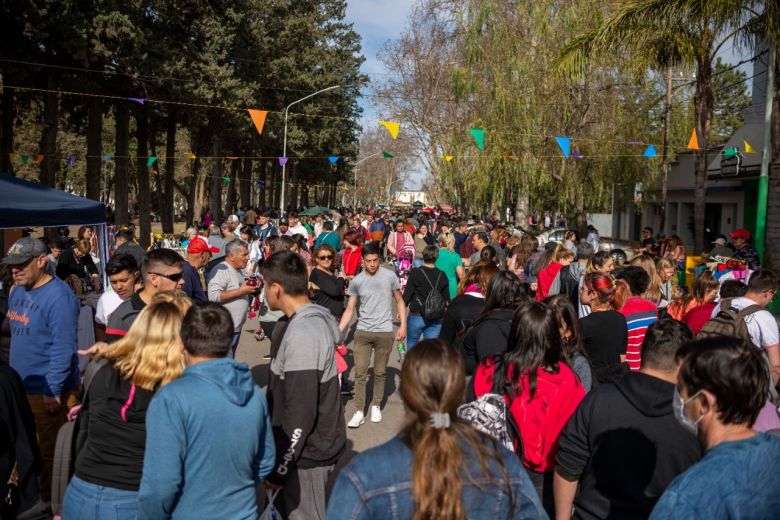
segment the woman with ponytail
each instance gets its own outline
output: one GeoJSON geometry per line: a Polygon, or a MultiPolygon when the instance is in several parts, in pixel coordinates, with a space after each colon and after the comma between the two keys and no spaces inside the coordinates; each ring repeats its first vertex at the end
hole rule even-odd
{"type": "Polygon", "coordinates": [[[547,305],[540,302],[528,301],[519,305],[513,317],[506,352],[483,360],[475,372],[469,397],[479,397],[488,393],[504,394],[504,398],[520,432],[523,462],[548,514],[553,517],[552,474],[560,433],[564,426],[585,395],[585,391],[579,379],[565,362],[560,331],[560,323],[554,311],[547,305]]]}
{"type": "Polygon", "coordinates": [[[400,434],[389,442],[359,454],[337,477],[325,519],[383,519],[387,518],[423,520],[497,519],[533,519],[545,517],[538,497],[518,457],[501,446],[491,438],[479,432],[457,416],[457,409],[462,402],[465,389],[465,373],[460,354],[440,340],[424,340],[409,351],[402,366],[400,381],[400,393],[405,405],[406,419],[400,434]]]}
{"type": "Polygon", "coordinates": [[[622,368],[622,357],[626,352],[628,337],[626,321],[624,315],[617,311],[618,306],[616,300],[617,284],[610,275],[594,272],[585,275],[580,294],[580,301],[588,305],[592,313],[580,319],[583,344],[590,360],[595,380],[599,383],[603,383],[610,379],[610,375],[622,368]]]}

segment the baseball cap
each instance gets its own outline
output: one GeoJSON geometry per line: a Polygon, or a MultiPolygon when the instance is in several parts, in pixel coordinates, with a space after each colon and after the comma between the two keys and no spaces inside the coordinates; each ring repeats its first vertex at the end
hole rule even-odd
{"type": "Polygon", "coordinates": [[[750,232],[748,231],[744,228],[738,228],[730,233],[731,238],[742,238],[746,240],[749,240],[751,236],[750,232]]]}
{"type": "Polygon", "coordinates": [[[727,243],[726,239],[723,237],[718,237],[711,243],[714,244],[722,246],[725,246],[727,243]]]}
{"type": "Polygon", "coordinates": [[[220,249],[216,247],[210,245],[207,240],[203,237],[197,237],[190,241],[187,248],[187,252],[191,254],[198,254],[204,252],[219,253],[220,249]]]}
{"type": "Polygon", "coordinates": [[[39,239],[28,236],[16,241],[9,249],[7,255],[1,262],[6,265],[18,265],[23,264],[30,260],[47,254],[47,249],[43,242],[39,239]]]}
{"type": "Polygon", "coordinates": [[[286,218],[282,218],[279,220],[279,224],[282,225],[289,225],[288,219],[286,218]]]}
{"type": "Polygon", "coordinates": [[[233,214],[231,214],[228,218],[227,220],[230,221],[239,221],[239,219],[237,215],[233,214]]]}

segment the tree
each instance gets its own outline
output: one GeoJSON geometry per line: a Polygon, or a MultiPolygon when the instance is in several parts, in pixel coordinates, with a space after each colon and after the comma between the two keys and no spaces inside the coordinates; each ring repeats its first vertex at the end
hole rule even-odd
{"type": "Polygon", "coordinates": [[[744,123],[744,111],[751,106],[751,98],[748,92],[747,74],[725,63],[718,57],[713,68],[713,85],[714,99],[712,133],[712,145],[725,143],[744,123]]]}

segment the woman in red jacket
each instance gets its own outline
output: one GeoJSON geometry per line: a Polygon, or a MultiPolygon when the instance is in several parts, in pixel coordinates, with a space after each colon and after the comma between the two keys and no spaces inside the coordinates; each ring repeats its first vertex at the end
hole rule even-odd
{"type": "Polygon", "coordinates": [[[552,253],[552,262],[539,272],[538,277],[538,284],[536,292],[536,301],[542,301],[549,295],[549,291],[552,284],[556,277],[563,267],[569,266],[574,259],[574,255],[572,251],[559,245],[552,253]]]}
{"type": "Polygon", "coordinates": [[[564,362],[559,324],[555,314],[550,307],[543,303],[529,301],[519,305],[513,317],[506,353],[484,359],[478,367],[472,380],[473,395],[477,398],[487,393],[503,394],[513,418],[519,428],[522,446],[518,446],[518,454],[522,453],[522,460],[548,513],[553,517],[552,473],[557,452],[560,432],[585,395],[585,391],[577,376],[564,362]]]}
{"type": "Polygon", "coordinates": [[[353,230],[346,232],[342,240],[344,246],[342,253],[341,275],[348,279],[352,278],[357,274],[362,263],[362,249],[364,241],[364,236],[353,230]]]}

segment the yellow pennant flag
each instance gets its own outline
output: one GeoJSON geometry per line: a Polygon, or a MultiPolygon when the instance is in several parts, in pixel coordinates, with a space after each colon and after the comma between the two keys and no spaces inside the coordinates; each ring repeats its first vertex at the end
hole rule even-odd
{"type": "Polygon", "coordinates": [[[264,125],[268,111],[253,109],[248,109],[248,112],[259,134],[261,135],[263,130],[264,125]]]}
{"type": "Polygon", "coordinates": [[[743,140],[744,148],[744,152],[747,154],[755,154],[756,152],[754,148],[745,140],[743,140]]]}
{"type": "Polygon", "coordinates": [[[393,139],[396,139],[399,131],[400,126],[399,122],[384,121],[380,121],[380,124],[388,130],[391,135],[393,139]]]}
{"type": "Polygon", "coordinates": [[[193,160],[197,158],[197,157],[194,153],[190,151],[186,155],[188,159],[193,160]]]}
{"type": "Polygon", "coordinates": [[[697,135],[695,128],[694,128],[691,135],[689,142],[687,146],[687,149],[692,150],[700,150],[700,148],[697,135]]]}
{"type": "Polygon", "coordinates": [[[450,162],[452,161],[454,157],[450,155],[446,155],[443,157],[446,162],[450,162]]]}

